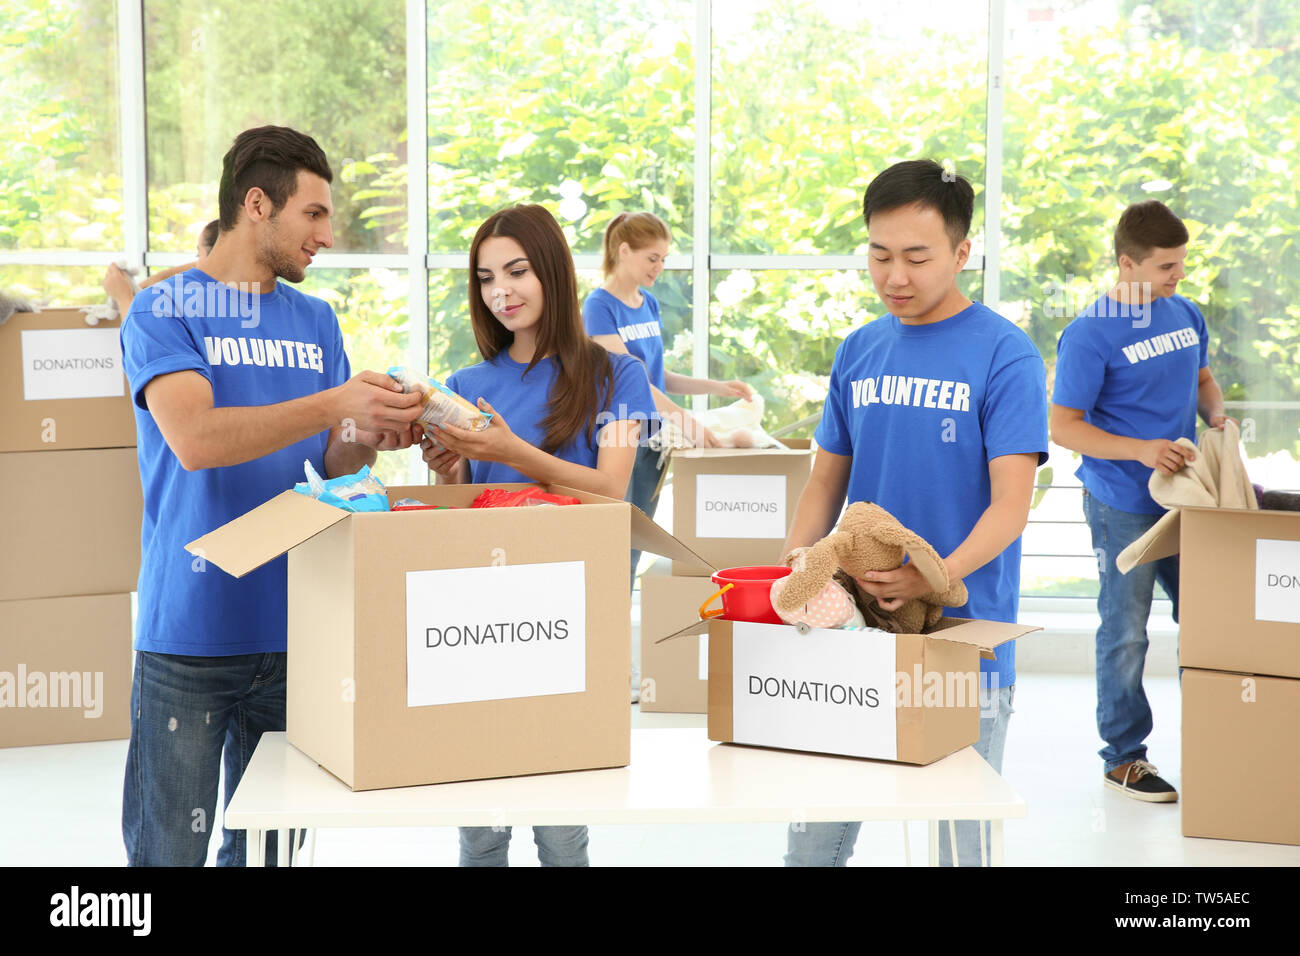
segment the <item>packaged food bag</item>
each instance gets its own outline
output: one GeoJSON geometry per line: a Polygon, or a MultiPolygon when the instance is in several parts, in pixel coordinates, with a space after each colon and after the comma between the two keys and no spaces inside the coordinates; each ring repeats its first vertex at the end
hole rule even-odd
{"type": "Polygon", "coordinates": [[[405,367],[393,367],[387,370],[390,377],[402,384],[404,392],[419,391],[423,397],[423,407],[417,421],[423,425],[445,424],[476,431],[486,428],[490,421],[491,415],[482,411],[435,379],[418,374],[405,367]]]}

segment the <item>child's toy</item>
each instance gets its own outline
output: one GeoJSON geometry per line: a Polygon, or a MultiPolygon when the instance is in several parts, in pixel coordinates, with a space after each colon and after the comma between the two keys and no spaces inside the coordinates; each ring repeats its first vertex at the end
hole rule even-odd
{"type": "Polygon", "coordinates": [[[297,483],[293,491],[315,498],[323,503],[352,512],[377,512],[390,510],[386,487],[370,474],[369,466],[363,466],[356,474],[325,480],[321,478],[309,461],[304,461],[304,470],[308,481],[297,483]]]}
{"type": "Polygon", "coordinates": [[[711,575],[711,581],[723,586],[700,606],[699,614],[702,620],[719,617],[725,620],[780,624],[781,620],[771,606],[770,593],[773,585],[790,574],[790,570],[783,566],[748,566],[720,570],[711,575]],[[721,596],[723,606],[719,609],[709,609],[708,605],[721,596]]]}
{"type": "Polygon", "coordinates": [[[491,418],[490,413],[483,412],[436,380],[416,373],[405,367],[393,367],[388,370],[389,376],[402,384],[404,392],[419,391],[423,397],[423,406],[417,422],[426,425],[444,424],[476,431],[487,428],[491,418]]]}
{"type": "MultiPolygon", "coordinates": [[[[804,604],[779,615],[785,623],[810,628],[861,628],[866,626],[865,618],[851,592],[838,581],[839,573],[823,589],[804,604]]],[[[776,580],[771,586],[771,600],[774,606],[779,602],[781,593],[789,582],[789,577],[776,580]]]]}
{"type": "Polygon", "coordinates": [[[773,608],[787,623],[811,623],[810,619],[825,620],[845,619],[842,596],[834,592],[836,587],[854,598],[867,624],[894,633],[924,633],[942,617],[942,606],[959,607],[969,600],[963,581],[950,581],[943,560],[923,538],[906,528],[888,512],[871,502],[857,502],[849,506],[835,531],[810,548],[796,549],[786,558],[793,571],[772,594],[773,608]],[[859,591],[853,579],[865,577],[869,572],[892,570],[902,566],[905,558],[913,563],[933,590],[929,593],[907,601],[894,611],[884,611],[872,597],[859,591]]]}
{"type": "Polygon", "coordinates": [[[0,325],[4,324],[15,312],[39,312],[38,308],[30,302],[23,298],[0,290],[0,325]]]}

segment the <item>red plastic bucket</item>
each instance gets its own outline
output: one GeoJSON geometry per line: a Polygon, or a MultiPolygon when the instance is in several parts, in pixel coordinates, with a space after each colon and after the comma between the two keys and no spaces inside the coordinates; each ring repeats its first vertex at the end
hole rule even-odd
{"type": "Polygon", "coordinates": [[[710,577],[713,582],[722,585],[721,589],[704,602],[700,609],[700,618],[705,619],[720,617],[724,620],[779,624],[783,623],[772,607],[770,599],[770,589],[774,581],[790,574],[792,569],[782,566],[753,566],[724,569],[716,572],[710,577]],[[721,595],[722,609],[708,609],[708,605],[721,595]]]}

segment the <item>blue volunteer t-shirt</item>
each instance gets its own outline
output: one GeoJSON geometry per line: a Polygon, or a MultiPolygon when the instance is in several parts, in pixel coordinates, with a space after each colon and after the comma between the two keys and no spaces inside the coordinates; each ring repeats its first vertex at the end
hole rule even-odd
{"type": "MultiPolygon", "coordinates": [[[[514,362],[504,350],[492,359],[455,372],[447,380],[448,387],[473,404],[481,396],[500,414],[513,432],[528,443],[541,448],[545,433],[542,423],[549,411],[548,400],[556,375],[555,357],[546,357],[525,375],[526,363],[514,362]]],[[[642,441],[656,423],[655,409],[644,366],[630,355],[610,353],[614,373],[613,394],[602,399],[597,426],[589,440],[583,431],[555,455],[565,461],[593,468],[597,465],[599,432],[603,426],[617,420],[633,420],[641,422],[642,441]]],[[[483,484],[535,481],[503,463],[487,461],[470,461],[471,483],[483,484]]]]}
{"type": "Polygon", "coordinates": [[[185,471],[164,439],[145,402],[144,389],[155,377],[182,371],[196,371],[211,383],[215,407],[269,405],[307,396],[344,383],[351,375],[337,319],[328,304],[279,282],[266,294],[238,293],[195,268],[137,294],[121,330],[124,364],[135,405],[139,464],[144,497],[141,568],[138,587],[137,650],[191,656],[215,656],[286,651],[287,632],[287,558],[281,557],[239,579],[185,551],[185,544],[247,512],[303,480],[303,462],[308,459],[323,476],[327,431],[258,459],[234,466],[185,471]]]}
{"type": "MultiPolygon", "coordinates": [[[[990,503],[989,460],[1004,455],[1037,453],[1039,465],[1046,461],[1048,444],[1045,367],[1037,350],[1024,331],[980,303],[975,303],[948,319],[924,326],[905,325],[890,313],[851,332],[836,352],[823,414],[815,435],[818,445],[834,454],[852,456],[847,501],[872,501],[929,542],[941,557],[949,555],[966,539],[990,503]]],[[[999,555],[964,579],[970,597],[966,606],[944,610],[946,616],[1015,622],[1018,610],[1021,546],[1019,538],[999,555]]],[[[1015,641],[996,648],[997,661],[981,660],[981,671],[998,673],[999,687],[1015,683],[1015,641]]]]}
{"type": "MultiPolygon", "coordinates": [[[[1053,404],[1084,411],[1084,421],[1106,432],[1145,440],[1186,438],[1195,441],[1199,369],[1208,366],[1208,338],[1205,320],[1194,303],[1175,294],[1144,305],[1125,305],[1105,295],[1074,319],[1060,335],[1053,404]]],[[[1149,496],[1148,483],[1153,470],[1138,461],[1097,459],[1085,455],[1075,473],[1089,493],[1109,507],[1132,513],[1163,515],[1164,509],[1149,496]]]]}
{"type": "Polygon", "coordinates": [[[589,335],[618,335],[629,352],[644,363],[650,383],[662,392],[666,391],[662,329],[658,302],[647,290],[640,290],[644,300],[640,308],[633,309],[604,289],[596,289],[585,301],[583,309],[585,326],[589,335]]]}

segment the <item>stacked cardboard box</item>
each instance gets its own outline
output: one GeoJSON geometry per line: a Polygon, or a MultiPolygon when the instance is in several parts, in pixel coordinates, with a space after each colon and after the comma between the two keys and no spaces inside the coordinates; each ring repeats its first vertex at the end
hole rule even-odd
{"type": "Polygon", "coordinates": [[[7,489],[0,510],[0,733],[0,747],[122,738],[129,734],[131,646],[130,592],[135,589],[139,566],[142,501],[135,447],[135,424],[121,362],[118,322],[88,327],[83,314],[75,309],[15,315],[0,328],[0,487],[7,489]]]}
{"type": "MultiPolygon", "coordinates": [[[[789,449],[684,449],[673,452],[673,535],[713,568],[780,564],[785,539],[799,498],[810,476],[812,456],[811,443],[808,439],[784,440],[789,449]]],[[[698,620],[700,605],[719,589],[698,566],[674,560],[671,575],[648,573],[641,578],[641,711],[650,712],[706,713],[708,705],[708,630],[701,624],[698,634],[687,634],[665,642],[661,640],[698,620]]]]}
{"type": "Polygon", "coordinates": [[[1295,728],[1300,725],[1300,513],[1185,507],[1176,525],[1144,554],[1144,561],[1180,553],[1180,663],[1182,667],[1182,833],[1189,836],[1300,845],[1300,747],[1295,728]]]}

